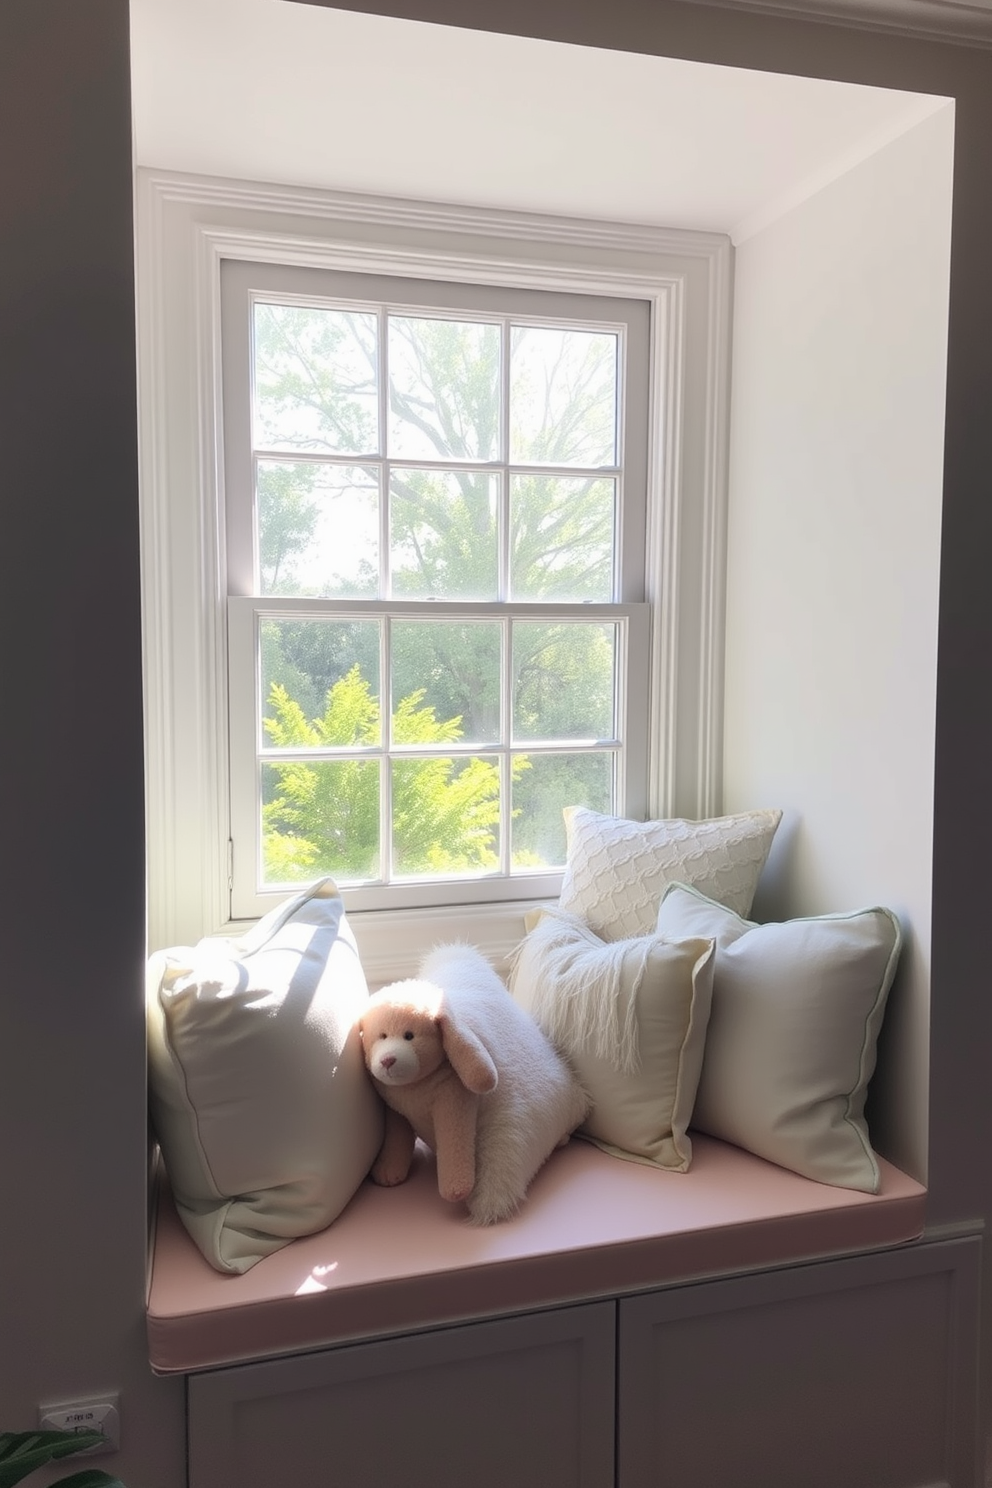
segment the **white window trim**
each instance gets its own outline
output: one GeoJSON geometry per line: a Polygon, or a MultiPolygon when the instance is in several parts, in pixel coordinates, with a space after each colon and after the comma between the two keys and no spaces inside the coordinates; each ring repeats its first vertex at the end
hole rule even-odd
{"type": "MultiPolygon", "coordinates": [[[[410,202],[139,170],[136,197],[139,414],[146,739],[149,943],[154,948],[232,929],[228,921],[228,784],[220,357],[220,263],[227,257],[418,277],[433,277],[648,299],[653,311],[646,597],[652,605],[649,798],[650,815],[713,816],[721,805],[723,638],[732,249],[723,235],[410,202]]],[[[420,950],[446,935],[470,939],[499,961],[521,937],[523,904],[491,909],[369,912],[352,918],[371,983],[408,973],[420,950]]]]}

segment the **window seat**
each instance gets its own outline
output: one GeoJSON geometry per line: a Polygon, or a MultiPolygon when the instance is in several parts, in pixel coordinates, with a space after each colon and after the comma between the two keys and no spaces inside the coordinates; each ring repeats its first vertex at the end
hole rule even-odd
{"type": "Polygon", "coordinates": [[[189,1372],[278,1355],[315,1350],[343,1342],[660,1287],[713,1276],[889,1246],[920,1237],[924,1226],[925,1189],[883,1160],[881,1193],[872,1196],[817,1184],[717,1140],[694,1134],[692,1168],[688,1174],[668,1173],[615,1158],[578,1139],[555,1153],[535,1179],[521,1212],[509,1222],[482,1230],[466,1223],[463,1209],[447,1205],[437,1194],[433,1157],[419,1148],[409,1181],[392,1190],[365,1183],[336,1223],[267,1257],[242,1276],[221,1275],[209,1266],[184,1231],[163,1179],[154,1226],[147,1322],[151,1365],[158,1374],[189,1372]]]}

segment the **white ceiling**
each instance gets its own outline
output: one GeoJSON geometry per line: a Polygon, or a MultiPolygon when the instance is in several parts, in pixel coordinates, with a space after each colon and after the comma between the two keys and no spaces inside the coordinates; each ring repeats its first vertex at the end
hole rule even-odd
{"type": "Polygon", "coordinates": [[[140,166],[384,195],[726,232],[739,242],[938,108],[952,104],[921,95],[712,66],[479,32],[271,0],[130,0],[135,157],[140,166]]]}

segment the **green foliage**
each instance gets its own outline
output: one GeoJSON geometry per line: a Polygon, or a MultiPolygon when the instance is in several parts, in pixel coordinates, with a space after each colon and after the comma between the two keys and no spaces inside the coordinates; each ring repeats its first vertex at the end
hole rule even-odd
{"type": "Polygon", "coordinates": [[[494,480],[489,473],[457,470],[445,472],[399,468],[392,471],[390,512],[394,552],[393,591],[398,597],[491,600],[497,595],[497,529],[494,480]]]}
{"type": "Polygon", "coordinates": [[[367,313],[259,303],[255,310],[255,359],[256,411],[260,418],[266,442],[273,448],[295,447],[310,450],[371,450],[376,446],[375,385],[375,317],[367,313]]]}
{"type": "Polygon", "coordinates": [[[291,576],[293,557],[307,550],[319,515],[319,503],[313,492],[318,472],[317,467],[299,462],[295,464],[268,462],[259,466],[257,481],[259,547],[259,563],[263,581],[263,592],[281,594],[294,593],[297,587],[291,576]]]}
{"type": "MultiPolygon", "coordinates": [[[[50,1462],[71,1456],[98,1444],[104,1438],[97,1432],[49,1431],[22,1433],[0,1433],[0,1488],[11,1488],[35,1471],[50,1462]]],[[[56,1488],[125,1488],[120,1479],[101,1470],[88,1468],[56,1480],[56,1488]]]]}
{"type": "MultiPolygon", "coordinates": [[[[343,879],[370,877],[377,869],[379,832],[379,768],[377,759],[347,758],[316,762],[293,760],[267,765],[273,782],[271,796],[263,804],[263,852],[267,882],[296,882],[330,871],[343,879]]],[[[402,874],[484,872],[498,864],[499,772],[496,763],[479,757],[430,756],[396,760],[393,776],[393,839],[397,867],[402,874]]],[[[273,745],[280,748],[309,749],[376,746],[381,736],[380,706],[357,663],[328,690],[323,715],[310,719],[281,683],[271,684],[265,729],[273,745]]],[[[418,689],[398,702],[393,720],[394,740],[401,745],[452,744],[462,737],[461,717],[439,720],[433,708],[424,705],[424,689],[418,689]]],[[[517,774],[528,767],[520,760],[517,774]]]]}

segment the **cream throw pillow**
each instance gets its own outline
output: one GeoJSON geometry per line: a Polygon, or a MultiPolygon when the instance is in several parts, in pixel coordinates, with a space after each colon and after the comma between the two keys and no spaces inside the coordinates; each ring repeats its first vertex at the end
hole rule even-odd
{"type": "Polygon", "coordinates": [[[675,882],[691,884],[742,915],[748,912],[782,812],[775,810],[761,810],[702,821],[675,819],[637,822],[598,813],[584,807],[571,807],[564,810],[567,843],[566,866],[559,903],[560,908],[583,917],[597,934],[609,941],[653,933],[659,904],[666,887],[675,882]]]}
{"type": "Polygon", "coordinates": [[[548,909],[515,952],[510,980],[511,993],[568,1059],[594,1104],[579,1133],[615,1155],[677,1171],[689,1169],[692,1143],[687,1134],[701,1068],[712,990],[715,945],[709,938],[690,938],[675,945],[656,936],[605,943],[576,916],[548,909]]]}
{"type": "Polygon", "coordinates": [[[863,1113],[867,1089],[875,1065],[876,1043],[900,948],[900,927],[894,915],[884,907],[754,926],[692,889],[679,885],[668,890],[658,913],[657,932],[679,942],[687,936],[711,936],[717,944],[712,1011],[693,1125],[816,1181],[871,1193],[878,1192],[879,1172],[863,1113]]]}
{"type": "Polygon", "coordinates": [[[265,916],[241,942],[207,939],[194,948],[175,948],[152,955],[148,965],[147,1006],[152,1116],[179,1213],[205,1258],[221,1272],[242,1272],[295,1237],[323,1229],[340,1213],[366,1175],[383,1139],[382,1109],[366,1073],[355,1022],[367,998],[367,986],[336,885],[325,878],[265,916]]]}

